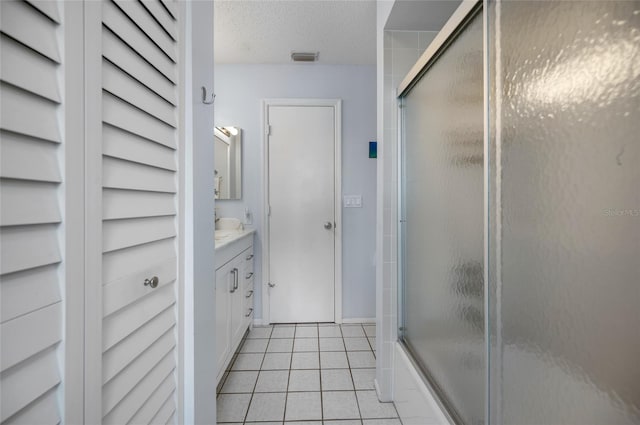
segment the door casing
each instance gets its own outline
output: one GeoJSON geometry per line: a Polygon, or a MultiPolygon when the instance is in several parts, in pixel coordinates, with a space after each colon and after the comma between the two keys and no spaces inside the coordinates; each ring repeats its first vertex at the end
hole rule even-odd
{"type": "Polygon", "coordinates": [[[342,172],[342,150],[341,99],[265,99],[263,103],[262,125],[263,129],[262,157],[263,193],[263,232],[262,273],[262,319],[261,324],[270,324],[269,281],[270,272],[269,267],[269,213],[270,209],[269,198],[269,127],[268,112],[270,106],[316,106],[333,107],[334,113],[335,132],[334,139],[335,146],[334,153],[334,176],[335,192],[334,206],[335,228],[334,257],[334,323],[342,323],[342,172]]]}

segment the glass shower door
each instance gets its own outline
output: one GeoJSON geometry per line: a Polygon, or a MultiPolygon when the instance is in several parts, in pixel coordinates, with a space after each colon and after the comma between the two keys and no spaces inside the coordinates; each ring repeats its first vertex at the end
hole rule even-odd
{"type": "Polygon", "coordinates": [[[403,313],[401,335],[403,343],[446,404],[450,415],[460,423],[479,424],[485,421],[485,359],[483,261],[484,220],[483,197],[483,32],[482,13],[479,9],[416,84],[402,97],[403,155],[402,217],[403,221],[403,313]]]}
{"type": "Polygon", "coordinates": [[[489,30],[492,98],[491,111],[492,192],[497,194],[488,213],[495,226],[492,237],[491,296],[495,310],[490,319],[496,336],[493,340],[491,410],[492,423],[513,424],[640,424],[640,1],[505,1],[494,4],[489,11],[489,30]]]}
{"type": "Polygon", "coordinates": [[[401,184],[401,341],[456,423],[583,425],[639,424],[640,420],[640,1],[489,1],[486,10],[472,12],[434,54],[401,94],[402,169],[401,184]]]}

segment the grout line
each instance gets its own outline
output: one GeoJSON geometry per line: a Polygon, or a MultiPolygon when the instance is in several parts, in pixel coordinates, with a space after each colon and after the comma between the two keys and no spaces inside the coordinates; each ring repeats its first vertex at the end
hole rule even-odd
{"type": "MultiPolygon", "coordinates": [[[[243,422],[244,424],[247,420],[249,412],[252,404],[258,380],[260,376],[260,372],[259,370],[256,380],[256,382],[254,385],[254,390],[251,394],[250,400],[248,405],[247,408],[243,422]]],[[[265,360],[266,356],[266,350],[268,347],[271,340],[271,335],[273,332],[273,327],[269,338],[269,342],[267,344],[267,348],[265,348],[265,353],[263,353],[262,360],[260,365],[260,369],[261,370],[265,360]]]]}
{"type": "Polygon", "coordinates": [[[318,372],[319,376],[320,396],[321,420],[324,424],[324,399],[323,395],[322,374],[322,370],[320,345],[319,325],[316,323],[318,350],[318,368],[319,366],[318,372]]]}
{"type": "MultiPolygon", "coordinates": [[[[333,351],[334,353],[339,352],[344,352],[347,360],[347,368],[323,368],[321,364],[321,354],[320,345],[319,324],[315,323],[315,327],[318,333],[316,338],[318,345],[317,355],[318,363],[319,385],[320,400],[321,416],[320,423],[325,420],[324,415],[324,400],[323,393],[324,391],[322,377],[322,370],[348,370],[353,389],[345,390],[326,390],[333,392],[349,392],[354,395],[360,418],[348,419],[331,419],[336,421],[349,420],[359,421],[360,425],[363,425],[364,421],[358,399],[357,395],[358,391],[355,386],[355,382],[353,378],[353,369],[347,353],[351,352],[346,349],[345,338],[350,338],[342,336],[339,338],[345,348],[344,351],[333,351]]],[[[293,343],[291,349],[290,356],[289,369],[263,369],[267,354],[269,354],[266,350],[262,353],[239,353],[240,348],[239,348],[235,358],[232,363],[232,366],[237,360],[237,354],[261,354],[263,355],[259,370],[236,370],[232,372],[258,372],[253,388],[243,423],[247,425],[248,415],[249,411],[253,402],[254,395],[256,394],[257,385],[261,372],[266,371],[288,371],[287,382],[287,386],[285,394],[285,407],[282,421],[273,421],[286,425],[286,410],[288,398],[290,392],[290,385],[293,359],[296,334],[297,334],[297,324],[294,333],[293,343]]],[[[259,338],[262,339],[268,339],[267,346],[268,347],[272,339],[272,334],[275,327],[271,327],[272,331],[269,338],[259,338]]],[[[396,419],[402,424],[401,420],[399,418],[395,404],[393,404],[396,414],[396,419]]],[[[242,347],[247,342],[246,334],[239,347],[242,347]]],[[[311,419],[307,420],[297,421],[299,422],[307,422],[312,423],[317,419],[311,419]]],[[[271,391],[263,393],[266,394],[282,393],[281,391],[271,391]]],[[[317,392],[312,390],[313,391],[292,391],[294,393],[317,392]]],[[[371,352],[374,350],[354,350],[357,352],[371,352]]],[[[223,393],[226,394],[249,394],[247,393],[223,393]]],[[[303,370],[316,370],[314,369],[300,369],[303,370]]],[[[313,351],[309,352],[300,352],[303,353],[312,353],[313,351]]],[[[228,372],[231,373],[231,365],[228,372]]],[[[225,383],[228,378],[229,374],[225,379],[225,383]]],[[[364,327],[361,323],[359,326],[364,327]]],[[[306,326],[310,328],[314,326],[306,326]]],[[[279,353],[283,355],[287,353],[279,353]]],[[[355,368],[359,370],[363,368],[355,368]]],[[[368,390],[372,392],[376,390],[368,390]]],[[[221,392],[216,395],[222,394],[221,392]]],[[[371,346],[370,341],[369,344],[371,346]]]]}
{"type": "Polygon", "coordinates": [[[345,355],[347,359],[347,363],[349,367],[349,375],[350,375],[353,387],[354,388],[353,393],[358,411],[359,419],[362,425],[363,422],[362,415],[362,413],[359,404],[356,391],[355,388],[355,381],[354,381],[350,362],[349,358],[348,353],[346,350],[346,344],[344,340],[344,334],[343,336],[343,343],[345,346],[345,355]]]}
{"type": "Polygon", "coordinates": [[[282,417],[283,424],[286,419],[287,408],[289,395],[289,388],[290,384],[292,367],[293,359],[293,353],[295,341],[295,337],[297,330],[297,324],[294,329],[293,342],[292,341],[291,352],[288,374],[287,375],[287,385],[285,393],[285,407],[283,413],[283,419],[282,417]]]}

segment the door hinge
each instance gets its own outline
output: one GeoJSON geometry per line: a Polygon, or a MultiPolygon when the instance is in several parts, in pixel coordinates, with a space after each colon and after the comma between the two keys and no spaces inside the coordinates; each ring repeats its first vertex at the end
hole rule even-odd
{"type": "Polygon", "coordinates": [[[272,128],[270,124],[268,124],[267,127],[267,136],[270,136],[271,134],[271,132],[272,128]]]}
{"type": "Polygon", "coordinates": [[[270,216],[271,216],[271,207],[270,205],[268,206],[267,215],[270,216]]]}

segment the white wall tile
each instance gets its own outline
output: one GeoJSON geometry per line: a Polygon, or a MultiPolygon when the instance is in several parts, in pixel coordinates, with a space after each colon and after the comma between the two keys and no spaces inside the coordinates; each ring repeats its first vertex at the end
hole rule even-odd
{"type": "Polygon", "coordinates": [[[421,31],[419,34],[419,48],[423,50],[425,50],[433,40],[436,36],[439,33],[435,31],[421,31]]]}
{"type": "Polygon", "coordinates": [[[391,75],[393,72],[393,50],[389,48],[385,48],[387,49],[384,49],[384,75],[391,75]]]}
{"type": "Polygon", "coordinates": [[[384,31],[383,38],[383,48],[386,49],[390,49],[392,46],[392,41],[391,32],[389,31],[384,31]]]}
{"type": "Polygon", "coordinates": [[[384,235],[391,235],[391,229],[393,222],[392,213],[392,209],[390,208],[384,208],[384,235]]]}
{"type": "Polygon", "coordinates": [[[420,39],[419,32],[413,31],[391,31],[390,35],[392,42],[391,48],[395,49],[410,48],[415,49],[419,48],[420,39]]]}
{"type": "Polygon", "coordinates": [[[385,235],[384,237],[383,256],[384,262],[388,262],[391,261],[391,257],[390,246],[391,236],[389,235],[385,235]]]}

